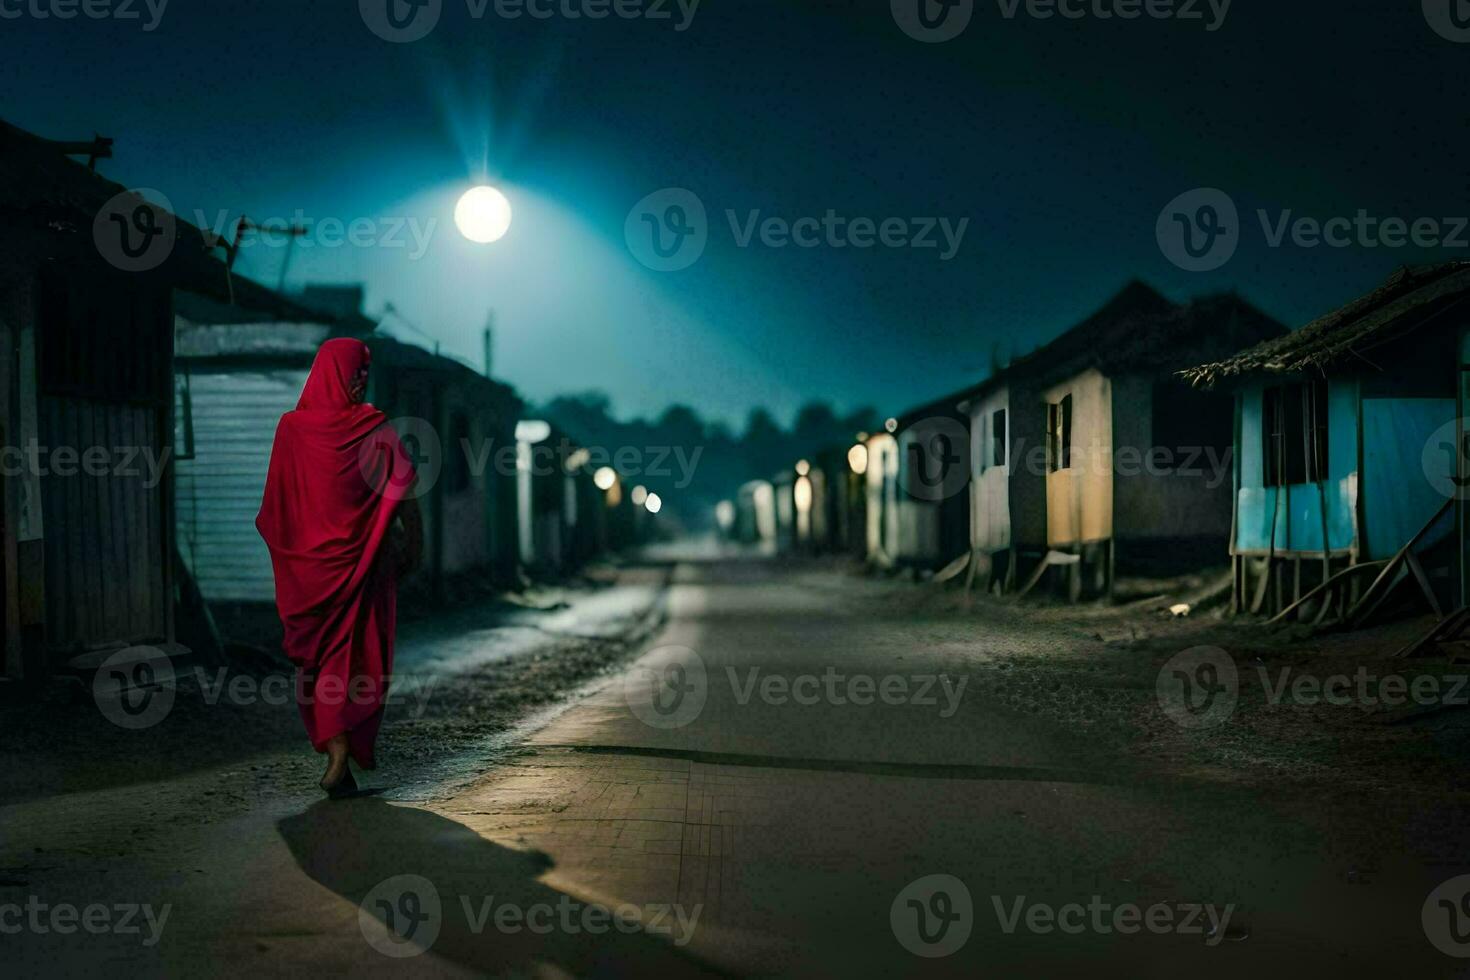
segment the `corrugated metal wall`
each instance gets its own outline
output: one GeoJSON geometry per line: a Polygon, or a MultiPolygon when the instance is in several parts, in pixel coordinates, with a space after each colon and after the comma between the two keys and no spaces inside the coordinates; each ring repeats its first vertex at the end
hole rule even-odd
{"type": "Polygon", "coordinates": [[[294,408],[308,374],[303,367],[254,372],[192,373],[190,379],[195,458],[177,464],[177,530],[180,547],[189,561],[202,594],[209,600],[274,602],[274,583],[269,554],[254,525],[261,502],[273,439],[280,416],[294,408]]]}
{"type": "Polygon", "coordinates": [[[104,472],[49,473],[41,480],[46,547],[47,644],[54,649],[68,650],[116,644],[159,640],[167,636],[168,624],[162,497],[167,487],[153,484],[162,443],[157,429],[158,410],[152,407],[45,396],[38,400],[41,445],[72,448],[81,454],[96,448],[108,452],[104,472]]]}
{"type": "Polygon", "coordinates": [[[45,645],[61,653],[120,644],[171,640],[172,527],[166,449],[172,370],[172,307],[170,291],[160,282],[124,275],[96,264],[77,269],[59,264],[44,267],[39,278],[36,341],[37,440],[44,453],[40,489],[44,541],[45,645]]]}

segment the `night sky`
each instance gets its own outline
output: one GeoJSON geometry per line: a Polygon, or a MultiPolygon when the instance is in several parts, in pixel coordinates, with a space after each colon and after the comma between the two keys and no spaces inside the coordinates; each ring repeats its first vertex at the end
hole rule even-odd
{"type": "MultiPolygon", "coordinates": [[[[446,0],[438,28],[417,43],[390,44],[369,31],[354,0],[171,0],[155,30],[141,0],[138,20],[38,19],[25,13],[37,0],[0,0],[19,19],[0,19],[0,116],[49,138],[116,137],[116,157],[99,168],[120,183],[159,190],[182,216],[376,220],[385,230],[403,223],[406,246],[317,247],[296,252],[288,283],[364,280],[373,313],[389,302],[451,352],[480,363],[480,330],[493,307],[498,329],[496,373],[533,399],[594,388],[609,392],[620,415],[652,414],[677,401],[736,424],[758,403],[785,419],[812,397],[890,413],[980,379],[996,343],[1017,354],[1053,337],[1136,276],[1177,298],[1232,288],[1294,327],[1371,287],[1399,265],[1466,256],[1469,231],[1449,247],[1271,247],[1256,215],[1355,216],[1450,219],[1470,213],[1465,83],[1470,47],[1436,34],[1418,0],[1236,0],[1218,29],[1204,0],[1201,20],[1097,18],[1069,19],[1003,15],[1009,0],[977,0],[972,22],[956,40],[924,45],[899,30],[887,0],[818,3],[705,0],[685,30],[672,2],[669,19],[545,20],[471,16],[465,0],[446,0]],[[740,247],[726,215],[821,219],[830,210],[843,217],[969,220],[957,254],[944,262],[941,248],[740,247]],[[1154,227],[1166,202],[1198,186],[1224,189],[1241,211],[1239,252],[1218,270],[1187,273],[1164,256],[1154,227]],[[691,267],[662,273],[638,263],[624,239],[629,210],[644,196],[669,186],[693,190],[708,211],[708,249],[691,267]],[[517,212],[510,235],[489,247],[464,242],[450,217],[458,194],[484,178],[504,188],[517,212]],[[434,224],[422,256],[409,229],[434,224]]],[[[241,259],[243,272],[274,286],[285,251],[256,245],[241,259]]]]}

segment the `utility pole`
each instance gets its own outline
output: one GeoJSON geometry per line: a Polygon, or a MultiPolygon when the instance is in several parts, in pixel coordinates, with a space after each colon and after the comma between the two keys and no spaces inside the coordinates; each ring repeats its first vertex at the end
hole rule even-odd
{"type": "Polygon", "coordinates": [[[487,324],[483,332],[484,368],[484,375],[488,379],[493,377],[493,345],[495,324],[496,318],[493,309],[488,315],[487,324]]]}

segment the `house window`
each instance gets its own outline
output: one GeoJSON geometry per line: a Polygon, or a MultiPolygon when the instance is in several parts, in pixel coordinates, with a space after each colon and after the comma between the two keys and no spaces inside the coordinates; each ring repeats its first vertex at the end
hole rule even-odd
{"type": "Polygon", "coordinates": [[[991,465],[999,467],[1006,465],[1007,455],[1007,447],[1006,440],[1007,430],[1005,409],[998,409],[991,415],[991,465]]]}
{"type": "Polygon", "coordinates": [[[175,460],[193,460],[195,456],[194,432],[192,412],[191,377],[187,368],[181,365],[176,370],[174,385],[175,392],[173,456],[175,460]]]}
{"type": "Polygon", "coordinates": [[[1060,402],[1048,404],[1047,429],[1047,460],[1049,473],[1071,468],[1072,430],[1072,396],[1068,394],[1062,398],[1060,402]]]}
{"type": "Polygon", "coordinates": [[[1277,487],[1319,482],[1327,479],[1328,449],[1328,423],[1327,386],[1325,382],[1314,381],[1269,387],[1263,391],[1262,437],[1264,486],[1277,487]]]}

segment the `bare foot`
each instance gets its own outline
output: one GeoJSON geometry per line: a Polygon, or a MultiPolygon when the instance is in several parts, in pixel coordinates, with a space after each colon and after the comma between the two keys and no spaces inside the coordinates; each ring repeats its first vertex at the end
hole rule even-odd
{"type": "Polygon", "coordinates": [[[345,734],[335,736],[327,742],[328,765],[320,784],[322,789],[329,792],[350,776],[348,742],[345,734]]]}

